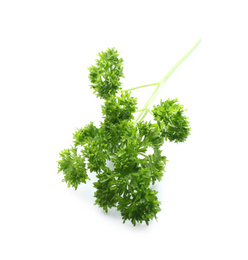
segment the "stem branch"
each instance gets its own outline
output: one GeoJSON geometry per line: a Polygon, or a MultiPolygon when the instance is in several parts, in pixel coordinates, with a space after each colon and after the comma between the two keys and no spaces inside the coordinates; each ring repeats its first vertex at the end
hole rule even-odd
{"type": "Polygon", "coordinates": [[[141,88],[151,86],[160,84],[159,81],[158,83],[154,83],[140,86],[128,89],[124,90],[120,90],[123,92],[129,91],[141,88]]]}
{"type": "Polygon", "coordinates": [[[193,52],[200,43],[201,41],[201,39],[199,39],[190,49],[186,54],[179,59],[160,82],[158,83],[156,88],[151,96],[146,103],[143,108],[137,116],[134,121],[135,125],[139,120],[143,120],[147,114],[149,110],[148,108],[154,100],[158,94],[161,89],[161,88],[163,85],[173,73],[186,58],[193,52]]]}

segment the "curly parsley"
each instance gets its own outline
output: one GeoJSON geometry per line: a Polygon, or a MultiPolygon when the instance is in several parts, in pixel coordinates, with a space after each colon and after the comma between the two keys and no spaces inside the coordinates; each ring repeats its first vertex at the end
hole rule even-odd
{"type": "Polygon", "coordinates": [[[175,65],[164,78],[161,82],[145,85],[124,91],[121,87],[120,77],[124,77],[123,70],[123,61],[115,48],[109,48],[104,52],[99,53],[95,64],[88,68],[91,87],[97,96],[105,101],[102,107],[103,120],[98,128],[91,122],[83,128],[77,129],[73,136],[74,143],[71,147],[60,152],[60,160],[58,160],[58,172],[62,172],[64,176],[63,180],[70,187],[77,189],[78,185],[87,181],[89,172],[95,172],[98,180],[93,184],[95,188],[95,203],[101,207],[107,212],[109,208],[116,207],[121,213],[123,221],[130,220],[133,225],[144,222],[148,225],[150,220],[154,219],[161,208],[161,203],[156,196],[158,192],[152,189],[150,185],[162,179],[167,159],[162,152],[162,147],[165,141],[184,142],[190,134],[190,128],[188,119],[184,114],[183,106],[178,103],[177,99],[162,101],[151,110],[149,108],[161,87],[173,72],[196,47],[200,43],[200,39],[175,65]],[[142,110],[137,110],[137,99],[131,96],[131,91],[139,88],[156,85],[156,88],[142,110]],[[154,122],[147,122],[143,120],[148,112],[154,116],[154,122]],[[153,151],[152,155],[147,153],[148,149],[153,151]],[[136,119],[133,115],[138,112],[136,119]],[[113,167],[108,166],[112,163],[113,167]]]}

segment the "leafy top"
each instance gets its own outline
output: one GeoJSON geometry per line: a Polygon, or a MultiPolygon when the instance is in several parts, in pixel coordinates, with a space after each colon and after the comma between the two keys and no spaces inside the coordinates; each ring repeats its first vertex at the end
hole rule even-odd
{"type": "Polygon", "coordinates": [[[120,79],[122,76],[124,79],[123,68],[123,59],[119,58],[119,54],[115,48],[109,48],[104,52],[98,53],[99,59],[96,59],[96,66],[94,65],[88,68],[90,73],[89,74],[89,78],[91,83],[90,88],[94,89],[94,93],[99,97],[106,100],[117,93],[120,88],[121,84],[120,79]]]}

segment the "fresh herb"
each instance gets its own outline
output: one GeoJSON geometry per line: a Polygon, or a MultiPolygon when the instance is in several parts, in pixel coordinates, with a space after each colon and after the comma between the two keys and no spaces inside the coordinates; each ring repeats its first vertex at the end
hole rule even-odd
{"type": "Polygon", "coordinates": [[[94,195],[96,199],[94,203],[102,207],[107,213],[109,208],[116,207],[120,211],[123,221],[130,220],[133,225],[144,222],[148,225],[150,220],[156,218],[157,213],[161,210],[156,191],[150,187],[162,179],[167,159],[162,153],[162,147],[165,141],[184,142],[190,133],[190,128],[188,119],[184,114],[183,106],[178,103],[177,99],[162,101],[151,110],[149,108],[161,87],[173,72],[196,47],[200,43],[200,39],[175,65],[160,82],[146,85],[126,90],[122,90],[120,79],[124,77],[123,70],[123,59],[119,55],[116,49],[112,48],[98,54],[99,58],[93,66],[89,67],[89,73],[90,85],[97,97],[104,100],[102,107],[103,120],[98,128],[91,122],[83,128],[77,129],[73,136],[74,142],[71,148],[61,151],[57,170],[65,175],[63,180],[70,187],[77,189],[79,184],[84,183],[89,179],[88,173],[95,172],[98,180],[93,184],[96,190],[94,195]],[[131,96],[131,90],[149,86],[156,86],[155,90],[142,110],[137,110],[137,99],[131,96]],[[148,112],[154,116],[154,122],[147,122],[143,120],[148,112]],[[133,115],[138,112],[136,119],[133,115]]]}

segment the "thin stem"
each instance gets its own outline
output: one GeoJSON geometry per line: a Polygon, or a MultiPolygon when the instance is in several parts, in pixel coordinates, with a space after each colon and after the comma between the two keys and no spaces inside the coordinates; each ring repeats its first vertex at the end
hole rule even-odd
{"type": "Polygon", "coordinates": [[[149,110],[151,109],[141,109],[137,111],[135,111],[135,113],[143,111],[146,111],[152,114],[153,115],[151,111],[149,110]]]}
{"type": "Polygon", "coordinates": [[[144,119],[148,112],[153,116],[153,114],[150,109],[146,108],[148,109],[145,109],[143,110],[147,112],[143,113],[143,115],[140,120],[141,121],[144,119]]]}
{"type": "Polygon", "coordinates": [[[149,112],[152,116],[153,114],[150,109],[147,109],[148,113],[149,112]]]}
{"type": "Polygon", "coordinates": [[[147,110],[145,109],[141,109],[137,111],[135,111],[135,113],[147,110]]]}
{"type": "Polygon", "coordinates": [[[165,83],[167,80],[180,64],[193,52],[200,43],[201,42],[201,38],[200,38],[182,58],[178,60],[178,61],[170,70],[162,80],[160,83],[161,84],[165,83]]]}
{"type": "Polygon", "coordinates": [[[141,111],[137,116],[134,121],[135,125],[139,120],[143,120],[145,116],[146,116],[148,112],[147,112],[149,104],[153,101],[154,94],[157,92],[160,86],[160,84],[159,84],[153,93],[144,106],[142,110],[141,108],[141,111]]]}
{"type": "Polygon", "coordinates": [[[151,86],[160,84],[159,81],[158,83],[154,83],[140,86],[128,89],[124,90],[120,90],[123,92],[129,91],[141,88],[151,86]]]}
{"type": "Polygon", "coordinates": [[[147,158],[148,156],[144,153],[142,153],[140,152],[139,154],[147,158]]]}
{"type": "Polygon", "coordinates": [[[201,39],[199,39],[184,56],[181,57],[169,71],[157,86],[157,87],[153,93],[144,106],[142,110],[137,116],[134,121],[135,125],[139,120],[143,120],[147,114],[149,109],[148,108],[154,100],[158,94],[161,89],[161,88],[163,85],[173,73],[186,58],[193,52],[200,43],[201,41],[201,39]]]}

